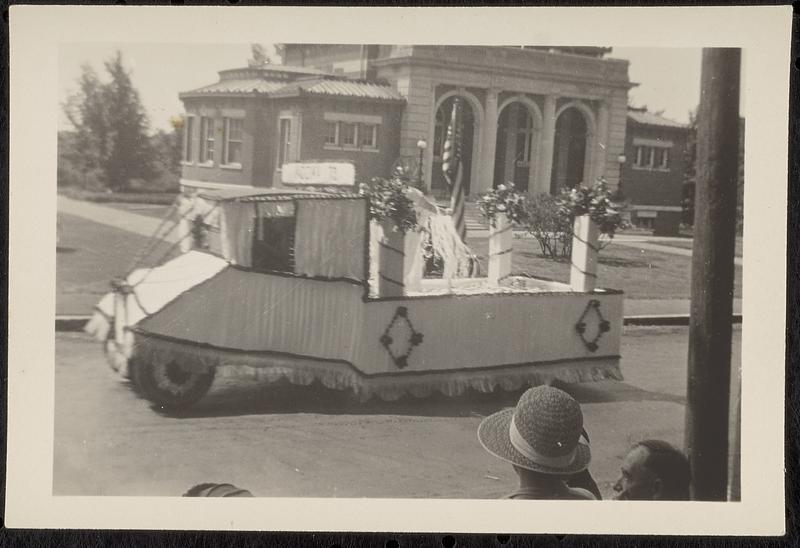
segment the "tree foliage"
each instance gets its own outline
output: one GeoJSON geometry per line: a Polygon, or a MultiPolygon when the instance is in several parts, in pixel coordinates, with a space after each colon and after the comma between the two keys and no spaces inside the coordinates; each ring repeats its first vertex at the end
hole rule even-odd
{"type": "Polygon", "coordinates": [[[152,180],[156,173],[153,163],[156,158],[148,133],[149,122],[138,93],[132,82],[130,72],[125,66],[121,52],[117,51],[115,55],[104,63],[107,81],[101,80],[91,66],[84,65],[78,84],[78,91],[70,97],[64,107],[65,114],[74,128],[72,135],[62,135],[59,144],[64,146],[63,154],[60,147],[59,169],[60,183],[91,187],[99,186],[116,191],[128,190],[137,183],[152,180]]]}

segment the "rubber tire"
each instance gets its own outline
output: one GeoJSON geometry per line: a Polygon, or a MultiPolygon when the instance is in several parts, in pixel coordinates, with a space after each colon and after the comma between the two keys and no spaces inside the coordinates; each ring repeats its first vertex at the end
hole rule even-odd
{"type": "Polygon", "coordinates": [[[205,396],[214,381],[216,369],[212,367],[203,373],[186,371],[173,362],[171,362],[159,370],[152,363],[133,360],[130,365],[131,378],[136,388],[140,394],[164,411],[177,411],[187,408],[205,396]],[[163,383],[168,383],[180,391],[171,390],[163,383]]]}

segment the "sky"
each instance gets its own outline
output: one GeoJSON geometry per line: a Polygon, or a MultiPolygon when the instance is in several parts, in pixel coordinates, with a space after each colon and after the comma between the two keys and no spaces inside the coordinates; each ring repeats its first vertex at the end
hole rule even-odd
{"type": "MultiPolygon", "coordinates": [[[[59,100],[62,104],[76,91],[82,65],[89,64],[104,78],[103,62],[112,57],[117,50],[122,52],[125,65],[132,71],[132,80],[139,93],[153,129],[170,129],[169,119],[183,112],[178,93],[216,82],[218,70],[245,66],[251,55],[250,44],[138,44],[87,43],[63,45],[60,51],[59,100]]],[[[629,80],[640,84],[629,91],[629,101],[636,106],[646,106],[653,112],[662,111],[664,116],[679,122],[687,122],[689,112],[697,106],[699,99],[701,50],[696,48],[614,48],[609,57],[629,59],[629,80]]],[[[59,129],[71,129],[65,116],[60,112],[59,129]]]]}

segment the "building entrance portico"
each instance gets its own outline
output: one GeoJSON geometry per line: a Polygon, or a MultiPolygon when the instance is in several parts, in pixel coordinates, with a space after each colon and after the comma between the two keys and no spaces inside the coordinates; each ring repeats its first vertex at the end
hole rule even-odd
{"type": "Polygon", "coordinates": [[[445,96],[440,100],[435,116],[433,139],[431,180],[431,194],[440,199],[450,198],[450,191],[442,170],[442,154],[452,113],[453,103],[456,97],[460,98],[461,110],[461,154],[463,183],[466,194],[470,194],[471,187],[473,159],[478,149],[476,135],[479,130],[478,118],[475,113],[473,105],[475,98],[454,92],[445,96]]]}
{"type": "Polygon", "coordinates": [[[565,106],[557,116],[556,120],[553,150],[552,172],[550,184],[550,194],[557,194],[562,188],[572,188],[581,183],[590,184],[592,177],[586,174],[591,174],[591,156],[593,149],[593,138],[591,111],[584,110],[583,105],[578,103],[565,106]]]}
{"type": "Polygon", "coordinates": [[[539,168],[541,119],[538,108],[532,101],[514,98],[509,100],[499,109],[494,164],[493,188],[511,181],[521,193],[536,189],[536,180],[539,168]]]}

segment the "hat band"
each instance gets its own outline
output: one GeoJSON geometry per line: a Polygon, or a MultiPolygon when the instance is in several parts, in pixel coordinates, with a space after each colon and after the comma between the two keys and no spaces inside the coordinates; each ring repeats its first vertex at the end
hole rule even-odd
{"type": "Polygon", "coordinates": [[[563,468],[572,464],[577,453],[577,446],[571,452],[565,455],[557,456],[546,456],[539,453],[525,440],[515,425],[515,419],[512,415],[509,430],[511,445],[520,453],[528,459],[538,464],[549,467],[556,468],[563,468]]]}

